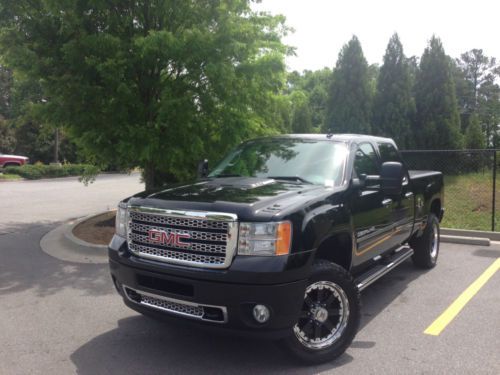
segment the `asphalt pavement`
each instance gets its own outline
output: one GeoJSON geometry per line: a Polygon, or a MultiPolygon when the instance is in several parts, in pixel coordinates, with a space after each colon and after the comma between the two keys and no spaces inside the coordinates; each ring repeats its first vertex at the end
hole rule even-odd
{"type": "Polygon", "coordinates": [[[277,343],[214,335],[206,332],[154,321],[126,308],[112,286],[106,265],[65,262],[52,257],[41,251],[39,244],[41,237],[64,221],[113,208],[120,199],[142,189],[138,175],[101,175],[93,185],[85,187],[75,179],[0,183],[0,374],[191,374],[195,373],[206,374],[311,374],[322,373],[345,374],[500,374],[500,272],[496,272],[438,337],[427,335],[423,332],[450,304],[500,256],[500,247],[495,245],[488,247],[442,244],[438,266],[430,271],[416,270],[409,261],[368,288],[362,295],[363,309],[362,326],[351,347],[337,361],[320,366],[308,367],[296,362],[277,343]]]}

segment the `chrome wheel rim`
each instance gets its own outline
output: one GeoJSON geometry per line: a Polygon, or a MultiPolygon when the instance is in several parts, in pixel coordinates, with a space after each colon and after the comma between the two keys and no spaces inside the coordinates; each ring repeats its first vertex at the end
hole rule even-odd
{"type": "Polygon", "coordinates": [[[349,302],[346,294],[342,288],[333,282],[329,281],[320,281],[312,284],[307,287],[305,293],[304,301],[297,324],[293,328],[294,334],[301,344],[310,349],[317,350],[325,348],[330,346],[341,337],[346,328],[349,316],[349,302]]]}
{"type": "Polygon", "coordinates": [[[436,224],[434,223],[433,223],[432,227],[432,231],[431,250],[430,255],[432,259],[435,259],[437,256],[439,245],[439,232],[436,224]]]}

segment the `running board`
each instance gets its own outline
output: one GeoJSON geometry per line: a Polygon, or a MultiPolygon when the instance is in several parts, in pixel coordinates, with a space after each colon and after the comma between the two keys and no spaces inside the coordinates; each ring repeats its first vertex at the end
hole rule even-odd
{"type": "Polygon", "coordinates": [[[396,250],[395,254],[385,260],[383,264],[376,265],[376,266],[355,279],[355,283],[360,291],[361,291],[386,274],[391,271],[400,264],[407,259],[413,255],[414,251],[410,247],[406,246],[402,246],[396,250]]]}

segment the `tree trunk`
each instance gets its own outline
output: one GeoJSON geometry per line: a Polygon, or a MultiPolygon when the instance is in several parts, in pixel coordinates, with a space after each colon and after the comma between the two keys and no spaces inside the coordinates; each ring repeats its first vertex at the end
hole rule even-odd
{"type": "Polygon", "coordinates": [[[173,174],[160,169],[158,167],[154,162],[151,161],[146,163],[143,170],[143,177],[145,184],[145,190],[156,190],[169,183],[174,183],[179,181],[173,174]]]}
{"type": "Polygon", "coordinates": [[[145,166],[143,172],[143,177],[145,184],[145,189],[147,190],[151,190],[155,189],[155,167],[153,162],[148,162],[145,166]]]}

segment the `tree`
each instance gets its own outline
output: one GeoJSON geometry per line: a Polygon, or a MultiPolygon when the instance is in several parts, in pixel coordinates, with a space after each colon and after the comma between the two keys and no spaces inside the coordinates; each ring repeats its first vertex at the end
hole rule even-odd
{"type": "Polygon", "coordinates": [[[306,93],[302,91],[295,91],[290,95],[292,106],[292,111],[291,129],[293,133],[313,133],[312,117],[311,110],[309,106],[309,99],[306,93]]]}
{"type": "Polygon", "coordinates": [[[470,95],[464,99],[468,102],[466,104],[470,113],[476,112],[480,98],[482,85],[495,81],[496,60],[495,58],[490,58],[484,55],[482,49],[472,49],[472,50],[462,54],[460,58],[456,60],[458,65],[462,71],[465,79],[470,83],[470,95]]]}
{"type": "Polygon", "coordinates": [[[0,153],[11,153],[15,150],[16,141],[14,131],[7,120],[11,117],[12,94],[12,86],[13,82],[12,71],[0,65],[0,153]]]}
{"type": "Polygon", "coordinates": [[[12,97],[12,92],[13,80],[12,71],[4,66],[0,65],[0,118],[6,119],[11,117],[12,97]]]}
{"type": "Polygon", "coordinates": [[[430,41],[422,56],[417,74],[415,88],[415,96],[417,112],[414,135],[417,139],[417,146],[423,149],[457,149],[462,147],[462,135],[460,131],[460,120],[451,65],[439,38],[433,36],[430,41]]]}
{"type": "Polygon", "coordinates": [[[484,135],[477,115],[473,115],[471,118],[465,134],[465,147],[469,149],[484,149],[486,144],[484,135]]]}
{"type": "Polygon", "coordinates": [[[170,0],[144,1],[101,0],[63,1],[19,0],[2,6],[0,16],[1,35],[0,40],[8,64],[32,78],[41,80],[46,103],[38,105],[40,113],[47,122],[65,126],[92,159],[125,167],[143,167],[147,190],[170,181],[193,177],[197,161],[204,157],[217,158],[234,144],[253,135],[272,132],[277,128],[274,102],[284,82],[284,57],[290,49],[281,43],[281,38],[287,31],[283,17],[252,12],[248,0],[192,1],[170,0]]]}
{"type": "Polygon", "coordinates": [[[468,125],[470,116],[477,116],[477,120],[481,126],[485,136],[486,143],[491,145],[494,138],[493,136],[500,121],[500,86],[496,83],[498,78],[500,78],[500,68],[497,64],[496,59],[484,55],[482,49],[474,49],[461,55],[460,59],[456,59],[457,67],[458,94],[462,118],[468,125]]]}
{"type": "Polygon", "coordinates": [[[15,149],[16,145],[16,140],[14,131],[8,122],[0,116],[0,153],[13,153],[15,149]]]}
{"type": "Polygon", "coordinates": [[[377,92],[374,100],[373,117],[373,130],[375,134],[391,137],[395,139],[397,143],[401,148],[405,148],[409,147],[413,144],[412,139],[411,128],[415,113],[415,103],[412,92],[413,86],[408,60],[403,53],[403,47],[397,34],[394,34],[389,41],[377,81],[377,92]]]}
{"type": "Polygon", "coordinates": [[[327,68],[314,71],[306,70],[301,73],[294,71],[288,74],[287,79],[287,87],[283,95],[289,99],[292,116],[290,130],[294,132],[309,133],[315,133],[319,132],[325,121],[326,105],[328,98],[328,90],[330,86],[332,71],[327,68]]]}
{"type": "Polygon", "coordinates": [[[353,35],[353,38],[344,46],[339,54],[333,77],[333,81],[330,87],[326,113],[326,120],[324,126],[324,131],[360,133],[371,133],[371,128],[370,122],[371,118],[371,103],[372,97],[370,87],[370,83],[368,65],[362,51],[361,45],[357,37],[353,35]]]}
{"type": "Polygon", "coordinates": [[[313,128],[319,131],[323,125],[325,121],[327,101],[328,101],[328,91],[330,87],[332,78],[332,70],[328,68],[324,68],[316,71],[310,71],[308,70],[304,71],[301,87],[308,95],[310,112],[311,112],[311,120],[313,128]]]}

